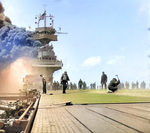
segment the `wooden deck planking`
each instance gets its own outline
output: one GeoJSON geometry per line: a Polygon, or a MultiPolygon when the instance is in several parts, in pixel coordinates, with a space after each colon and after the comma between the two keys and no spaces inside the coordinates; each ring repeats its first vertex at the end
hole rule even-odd
{"type": "Polygon", "coordinates": [[[41,97],[39,105],[35,119],[33,125],[31,132],[32,133],[38,133],[36,132],[45,133],[98,133],[110,133],[108,132],[115,133],[137,133],[139,132],[150,133],[150,122],[149,124],[150,118],[149,114],[150,109],[150,105],[149,103],[141,104],[109,104],[77,105],[69,106],[59,105],[55,105],[52,103],[56,103],[65,102],[61,100],[63,99],[53,99],[53,95],[47,95],[43,94],[41,97]]]}

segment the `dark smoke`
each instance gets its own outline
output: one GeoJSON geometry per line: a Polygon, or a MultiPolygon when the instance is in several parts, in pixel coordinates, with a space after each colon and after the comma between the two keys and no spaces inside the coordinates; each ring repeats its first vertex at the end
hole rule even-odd
{"type": "Polygon", "coordinates": [[[4,6],[3,8],[1,1],[0,4],[0,13],[3,13],[4,11],[4,6]]]}
{"type": "Polygon", "coordinates": [[[13,25],[6,25],[8,26],[3,26],[0,30],[0,70],[2,70],[7,67],[17,59],[21,57],[28,57],[33,58],[37,57],[37,46],[41,46],[41,43],[32,39],[32,32],[30,31],[26,31],[26,29],[24,28],[19,28],[13,25]]]}
{"type": "Polygon", "coordinates": [[[22,80],[25,76],[26,75],[32,73],[32,69],[31,64],[32,60],[37,57],[37,50],[38,46],[41,46],[41,43],[32,39],[32,32],[30,31],[26,31],[26,29],[24,28],[18,28],[17,26],[13,25],[12,24],[10,18],[4,15],[4,6],[3,8],[1,1],[0,4],[0,93],[13,92],[13,93],[18,92],[18,91],[22,86],[23,81],[22,80]]]}
{"type": "Polygon", "coordinates": [[[27,32],[25,28],[19,28],[11,24],[11,20],[6,16],[4,14],[4,8],[1,2],[0,3],[0,72],[5,68],[6,68],[12,63],[19,58],[24,57],[28,57],[33,58],[37,57],[37,46],[39,46],[42,44],[38,41],[36,41],[32,39],[32,32],[28,31],[27,32]]]}

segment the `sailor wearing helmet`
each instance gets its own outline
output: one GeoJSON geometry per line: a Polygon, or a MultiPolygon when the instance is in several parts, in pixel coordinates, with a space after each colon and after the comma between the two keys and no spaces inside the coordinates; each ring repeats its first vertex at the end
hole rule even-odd
{"type": "Polygon", "coordinates": [[[69,79],[70,80],[68,76],[66,71],[62,74],[61,79],[61,83],[63,86],[63,93],[66,93],[66,89],[68,84],[69,79]]]}

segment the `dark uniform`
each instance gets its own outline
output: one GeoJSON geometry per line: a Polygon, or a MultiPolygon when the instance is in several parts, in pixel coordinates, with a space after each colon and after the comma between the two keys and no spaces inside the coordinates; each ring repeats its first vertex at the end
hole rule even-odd
{"type": "Polygon", "coordinates": [[[118,89],[117,85],[120,84],[120,80],[117,81],[114,77],[110,82],[108,86],[108,89],[112,91],[114,93],[117,89],[118,91],[118,89]]]}
{"type": "Polygon", "coordinates": [[[44,77],[42,78],[43,86],[43,93],[47,94],[46,93],[46,81],[44,77]]]}
{"type": "Polygon", "coordinates": [[[63,86],[63,93],[66,93],[66,90],[69,79],[70,80],[67,74],[67,72],[63,72],[65,73],[61,76],[61,83],[63,86]]]}
{"type": "Polygon", "coordinates": [[[43,89],[43,93],[47,94],[46,93],[46,81],[43,75],[41,74],[40,76],[42,77],[43,89]]]}
{"type": "Polygon", "coordinates": [[[104,71],[101,77],[101,82],[102,88],[103,90],[103,84],[105,86],[105,90],[106,88],[107,76],[108,75],[104,74],[104,71]]]}

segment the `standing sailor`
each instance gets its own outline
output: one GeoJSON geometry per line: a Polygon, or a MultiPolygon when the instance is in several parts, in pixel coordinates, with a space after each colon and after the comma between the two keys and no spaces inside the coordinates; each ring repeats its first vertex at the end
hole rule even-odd
{"type": "Polygon", "coordinates": [[[105,86],[105,90],[107,86],[106,84],[107,80],[107,76],[103,71],[102,73],[101,80],[102,90],[104,85],[105,86]]]}
{"type": "Polygon", "coordinates": [[[46,81],[43,75],[41,74],[40,76],[42,77],[43,89],[43,94],[46,94],[46,81]]]}
{"type": "Polygon", "coordinates": [[[68,84],[69,79],[70,80],[68,76],[66,71],[62,74],[61,79],[61,83],[63,86],[63,93],[66,93],[66,89],[68,84]]]}

